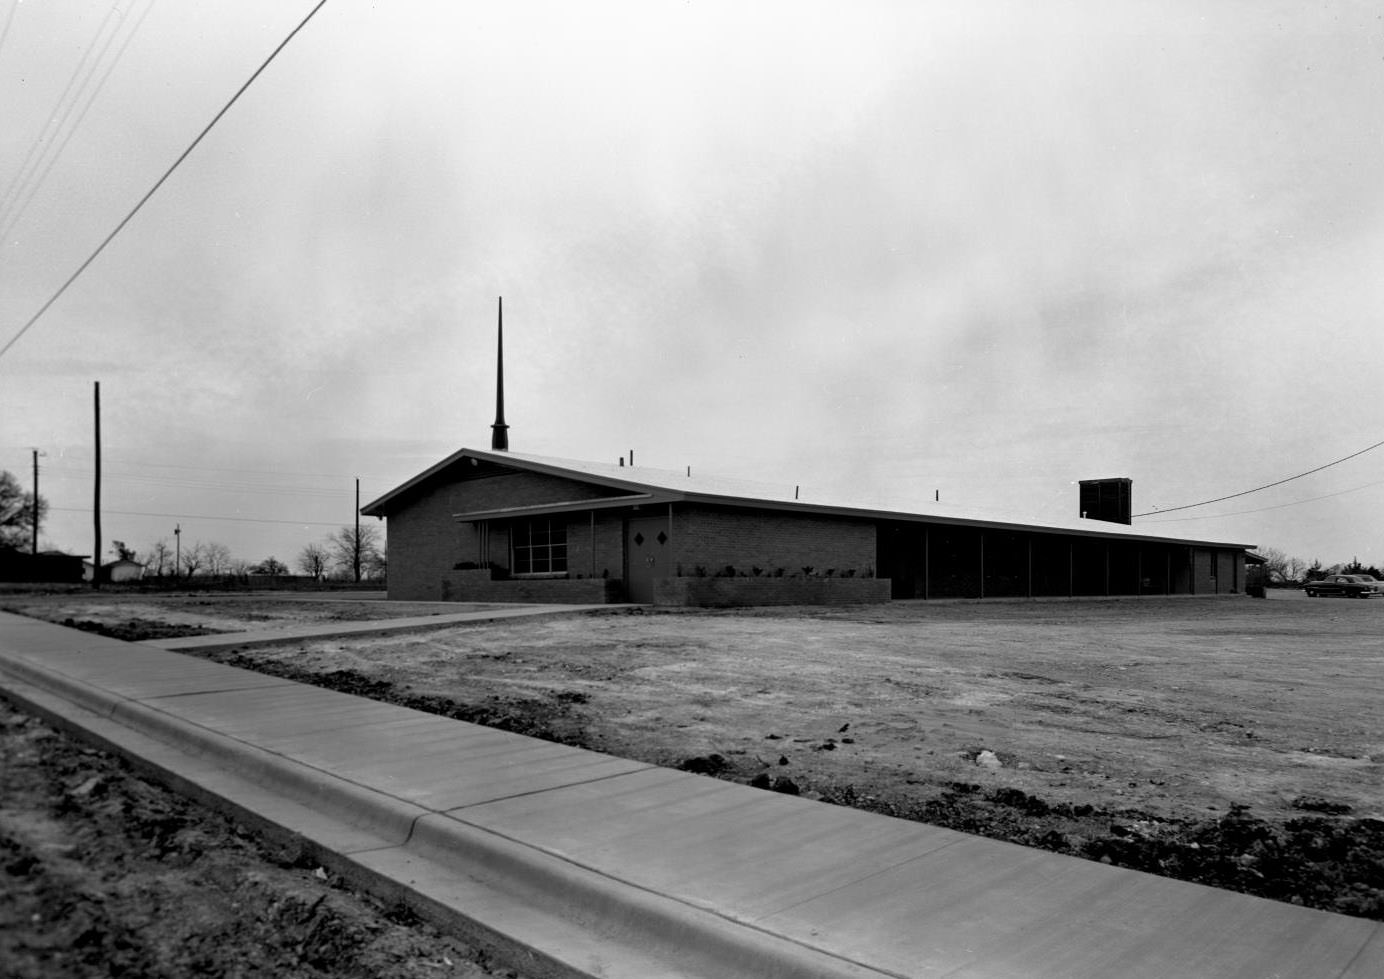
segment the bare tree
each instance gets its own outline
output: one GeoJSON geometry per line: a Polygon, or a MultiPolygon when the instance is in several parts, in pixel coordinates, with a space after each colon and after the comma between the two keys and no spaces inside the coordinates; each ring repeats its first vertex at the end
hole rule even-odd
{"type": "Polygon", "coordinates": [[[250,573],[274,576],[283,576],[289,574],[289,568],[281,562],[275,557],[271,555],[263,561],[249,569],[250,573]]]}
{"type": "Polygon", "coordinates": [[[365,570],[366,577],[373,579],[386,579],[388,566],[386,545],[382,542],[376,550],[371,560],[365,570]]]}
{"type": "Polygon", "coordinates": [[[1256,552],[1265,559],[1264,569],[1268,581],[1274,583],[1295,583],[1301,581],[1308,569],[1306,562],[1299,558],[1293,557],[1274,547],[1256,548],[1256,552]]]}
{"type": "Polygon", "coordinates": [[[328,538],[327,543],[334,565],[342,575],[360,582],[363,571],[379,560],[382,536],[378,527],[367,524],[357,526],[344,526],[328,538]]]}
{"type": "Polygon", "coordinates": [[[319,579],[325,575],[329,561],[329,557],[325,548],[319,544],[312,543],[305,546],[296,559],[296,566],[305,574],[319,579]]]}
{"type": "Polygon", "coordinates": [[[205,547],[201,542],[197,542],[188,547],[183,547],[181,551],[181,567],[179,571],[183,577],[192,577],[206,564],[205,547]]]}
{"type": "Polygon", "coordinates": [[[147,566],[154,576],[161,578],[167,573],[176,573],[177,569],[173,567],[174,561],[174,554],[173,549],[164,538],[153,543],[148,550],[147,566]]]}
{"type": "Polygon", "coordinates": [[[1267,579],[1272,582],[1282,582],[1285,578],[1286,565],[1289,559],[1286,553],[1274,547],[1263,547],[1255,550],[1264,560],[1264,569],[1267,579]]]}
{"type": "Polygon", "coordinates": [[[203,556],[209,575],[221,575],[229,573],[231,569],[232,556],[229,547],[219,542],[210,542],[202,546],[203,556]]]}

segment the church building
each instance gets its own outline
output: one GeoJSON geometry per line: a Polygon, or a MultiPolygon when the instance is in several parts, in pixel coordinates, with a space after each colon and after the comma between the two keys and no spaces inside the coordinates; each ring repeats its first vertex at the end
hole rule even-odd
{"type": "Polygon", "coordinates": [[[501,323],[496,416],[489,450],[463,448],[362,508],[362,514],[388,520],[390,599],[480,602],[613,603],[696,606],[852,603],[909,599],[1244,594],[1248,544],[1168,536],[1131,525],[1132,482],[1118,478],[1083,481],[1072,520],[1036,523],[982,516],[935,502],[911,510],[876,509],[847,501],[801,500],[797,488],[781,490],[692,473],[638,467],[632,455],[611,465],[510,453],[503,407],[503,340],[501,323]]]}

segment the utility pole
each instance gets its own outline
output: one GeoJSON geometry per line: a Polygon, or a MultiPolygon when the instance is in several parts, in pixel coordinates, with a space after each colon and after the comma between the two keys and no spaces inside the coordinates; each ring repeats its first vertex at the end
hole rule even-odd
{"type": "Polygon", "coordinates": [[[361,554],[360,517],[360,495],[359,478],[355,478],[355,522],[354,545],[354,559],[353,566],[355,582],[359,583],[361,579],[361,554]]]}
{"type": "Polygon", "coordinates": [[[93,587],[99,590],[100,580],[102,537],[101,530],[101,477],[102,473],[101,452],[100,401],[99,380],[94,385],[95,439],[95,472],[93,509],[94,515],[93,587]]]}
{"type": "Polygon", "coordinates": [[[175,558],[174,575],[175,579],[180,577],[180,532],[181,534],[180,524],[175,524],[175,558]]]}
{"type": "Polygon", "coordinates": [[[39,490],[39,468],[38,459],[40,454],[38,449],[33,449],[33,482],[32,549],[31,554],[38,555],[38,544],[40,515],[39,490]]]}

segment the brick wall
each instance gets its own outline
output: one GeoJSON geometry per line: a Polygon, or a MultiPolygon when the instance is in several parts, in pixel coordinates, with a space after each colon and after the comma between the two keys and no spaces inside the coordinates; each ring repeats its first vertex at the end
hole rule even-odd
{"type": "Polygon", "coordinates": [[[623,518],[618,514],[597,511],[593,523],[591,513],[572,514],[567,516],[568,568],[570,577],[620,579],[623,574],[623,518]]]}
{"type": "Polygon", "coordinates": [[[707,578],[687,577],[659,578],[654,580],[654,604],[669,606],[723,607],[801,605],[827,605],[886,602],[890,600],[890,581],[886,579],[798,577],[707,578]]]}
{"type": "Polygon", "coordinates": [[[832,568],[838,576],[850,570],[860,577],[876,571],[876,534],[873,522],[770,511],[743,511],[696,506],[675,509],[672,538],[674,559],[684,575],[693,576],[699,566],[712,576],[730,565],[748,574],[755,566],[770,574],[780,568],[791,574],[801,574],[804,567],[811,567],[820,575],[832,568]]]}
{"type": "Polygon", "coordinates": [[[608,604],[622,601],[622,582],[618,579],[521,579],[491,580],[489,571],[448,571],[440,576],[438,586],[441,600],[463,602],[505,602],[555,604],[608,604]]]}
{"type": "MultiPolygon", "coordinates": [[[[492,560],[503,565],[509,562],[508,536],[501,526],[492,524],[488,555],[480,553],[474,525],[454,520],[453,513],[584,499],[613,495],[608,489],[576,481],[535,473],[512,473],[473,478],[458,478],[465,470],[460,466],[453,478],[442,477],[431,486],[413,494],[387,517],[390,555],[388,597],[398,600],[441,600],[441,575],[460,562],[492,560]]],[[[609,569],[612,577],[620,577],[619,561],[609,569]]]]}
{"type": "Polygon", "coordinates": [[[459,561],[476,559],[475,539],[469,526],[459,524],[452,519],[452,487],[444,484],[418,495],[408,505],[389,515],[387,526],[390,565],[388,579],[388,595],[391,600],[441,600],[439,572],[451,568],[459,561]]]}
{"type": "Polygon", "coordinates": [[[1246,585],[1244,556],[1242,551],[1202,548],[1193,548],[1193,580],[1195,593],[1199,595],[1243,593],[1246,585]],[[1213,566],[1215,571],[1214,577],[1212,573],[1213,566]]]}

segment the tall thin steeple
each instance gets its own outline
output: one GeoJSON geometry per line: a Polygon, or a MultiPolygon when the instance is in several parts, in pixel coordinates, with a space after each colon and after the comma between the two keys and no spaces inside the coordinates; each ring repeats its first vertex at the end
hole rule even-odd
{"type": "Polygon", "coordinates": [[[492,451],[509,451],[507,430],[509,426],[505,423],[504,414],[503,334],[503,302],[500,296],[498,311],[497,367],[496,416],[492,429],[492,451]]]}

